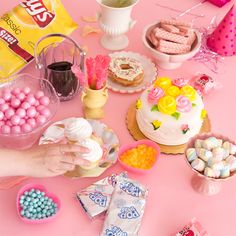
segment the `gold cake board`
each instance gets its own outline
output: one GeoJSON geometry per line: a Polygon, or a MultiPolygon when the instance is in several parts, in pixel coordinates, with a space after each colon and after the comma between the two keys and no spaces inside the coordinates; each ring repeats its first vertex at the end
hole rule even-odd
{"type": "MultiPolygon", "coordinates": [[[[132,104],[131,104],[128,110],[126,117],[126,124],[129,131],[135,140],[148,139],[140,130],[137,123],[136,118],[136,104],[134,103],[132,104]]],[[[160,147],[162,153],[169,154],[183,154],[185,150],[186,144],[178,145],[174,145],[170,146],[157,143],[160,147]]],[[[207,115],[203,122],[203,124],[201,128],[200,133],[210,132],[211,130],[211,125],[210,120],[208,116],[207,115]]]]}

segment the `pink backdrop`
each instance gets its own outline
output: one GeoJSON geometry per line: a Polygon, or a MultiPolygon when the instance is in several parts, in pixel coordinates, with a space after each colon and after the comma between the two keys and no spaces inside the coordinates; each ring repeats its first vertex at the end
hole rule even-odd
{"type": "MultiPolygon", "coordinates": [[[[224,183],[222,191],[217,196],[206,197],[194,192],[190,185],[192,173],[181,155],[163,155],[156,168],[153,172],[145,176],[131,174],[129,175],[148,186],[150,190],[145,213],[139,236],[168,236],[177,231],[193,217],[197,217],[211,235],[216,236],[236,235],[235,218],[236,204],[234,204],[236,197],[236,178],[224,183]]],[[[18,218],[15,204],[17,192],[21,186],[5,191],[0,191],[0,236],[52,235],[63,236],[97,236],[102,228],[103,220],[99,219],[92,221],[85,215],[75,198],[75,193],[98,179],[99,178],[72,180],[62,177],[48,179],[32,179],[27,181],[42,184],[60,197],[62,205],[61,211],[56,220],[48,224],[40,225],[27,225],[18,218]]],[[[205,99],[205,104],[211,120],[213,131],[229,136],[236,141],[235,123],[236,115],[234,102],[236,98],[235,88],[236,84],[234,69],[236,62],[236,57],[228,57],[221,66],[221,73],[216,75],[200,63],[190,61],[185,63],[181,68],[171,71],[158,70],[160,75],[173,77],[182,76],[188,79],[197,72],[206,73],[212,76],[224,86],[220,89],[205,99]]],[[[141,35],[143,27],[147,24],[154,22],[158,19],[176,15],[176,13],[159,8],[156,4],[157,0],[141,0],[133,12],[133,18],[137,19],[138,23],[129,34],[130,44],[126,51],[135,51],[148,56],[147,52],[141,42],[141,35]]],[[[110,92],[104,121],[108,126],[112,127],[119,137],[121,144],[134,141],[125,127],[125,115],[130,103],[136,100],[139,94],[127,95],[110,92]]],[[[81,29],[86,24],[81,21],[81,16],[93,15],[99,10],[95,0],[83,1],[72,1],[62,0],[65,6],[75,21],[79,23],[79,28],[71,35],[83,45],[87,45],[89,49],[88,55],[94,55],[98,53],[109,53],[101,47],[99,43],[100,35],[91,35],[85,38],[81,38],[81,29]]],[[[209,24],[211,17],[217,15],[220,19],[228,10],[233,3],[227,5],[222,8],[218,8],[213,5],[207,3],[193,12],[206,15],[197,21],[197,25],[201,26],[209,24]]],[[[80,97],[78,96],[72,101],[61,104],[61,108],[54,120],[56,120],[72,116],[82,116],[80,97]]],[[[184,10],[200,1],[194,0],[165,0],[157,2],[174,7],[178,6],[180,10],[184,10]]],[[[18,0],[2,1],[0,15],[17,4],[18,0]]],[[[119,172],[123,169],[117,164],[101,176],[101,178],[115,172],[119,172]]],[[[32,63],[25,71],[31,73],[36,74],[32,63]]]]}

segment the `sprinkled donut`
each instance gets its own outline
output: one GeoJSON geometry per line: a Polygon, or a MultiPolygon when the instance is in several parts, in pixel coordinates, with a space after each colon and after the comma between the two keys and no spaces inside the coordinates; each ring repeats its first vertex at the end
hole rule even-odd
{"type": "Polygon", "coordinates": [[[138,60],[132,58],[124,57],[119,57],[117,58],[113,58],[110,63],[108,74],[108,77],[115,82],[116,82],[125,86],[136,86],[140,84],[143,80],[144,76],[144,73],[142,65],[138,60]]]}

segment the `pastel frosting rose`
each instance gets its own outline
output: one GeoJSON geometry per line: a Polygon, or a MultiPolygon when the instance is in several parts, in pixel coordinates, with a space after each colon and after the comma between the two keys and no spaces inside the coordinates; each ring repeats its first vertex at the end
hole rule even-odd
{"type": "Polygon", "coordinates": [[[192,105],[191,101],[186,97],[181,95],[176,98],[177,110],[180,112],[185,112],[183,113],[191,111],[192,107],[192,105]]]}
{"type": "Polygon", "coordinates": [[[158,103],[158,108],[161,113],[165,114],[170,115],[176,112],[176,103],[175,98],[174,98],[171,96],[167,95],[161,98],[160,99],[158,103]]]}
{"type": "Polygon", "coordinates": [[[194,101],[196,98],[196,91],[192,86],[188,85],[187,85],[183,87],[182,87],[180,91],[181,95],[188,97],[190,100],[190,101],[194,101]]]}
{"type": "Polygon", "coordinates": [[[163,89],[164,90],[165,90],[169,87],[170,87],[172,83],[170,78],[166,77],[162,77],[158,79],[154,82],[154,87],[159,87],[163,89]]]}
{"type": "Polygon", "coordinates": [[[180,94],[180,89],[176,86],[171,86],[167,89],[166,94],[171,96],[176,97],[180,94]]]}
{"type": "Polygon", "coordinates": [[[180,88],[181,88],[186,85],[187,85],[187,81],[183,78],[177,78],[173,80],[172,79],[172,84],[180,88]]]}
{"type": "Polygon", "coordinates": [[[164,96],[164,92],[163,89],[162,89],[158,87],[157,88],[153,87],[150,91],[148,95],[148,102],[152,104],[153,104],[157,103],[160,98],[164,96]]]}

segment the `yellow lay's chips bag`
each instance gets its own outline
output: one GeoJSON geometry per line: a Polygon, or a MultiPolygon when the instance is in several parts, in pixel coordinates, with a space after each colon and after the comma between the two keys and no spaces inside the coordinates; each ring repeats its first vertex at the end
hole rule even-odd
{"type": "Polygon", "coordinates": [[[73,22],[73,21],[63,6],[60,0],[24,0],[22,3],[9,12],[5,13],[0,19],[0,79],[5,78],[15,73],[33,59],[34,51],[34,45],[42,36],[53,33],[59,33],[67,35],[77,28],[77,24],[73,22]]]}

